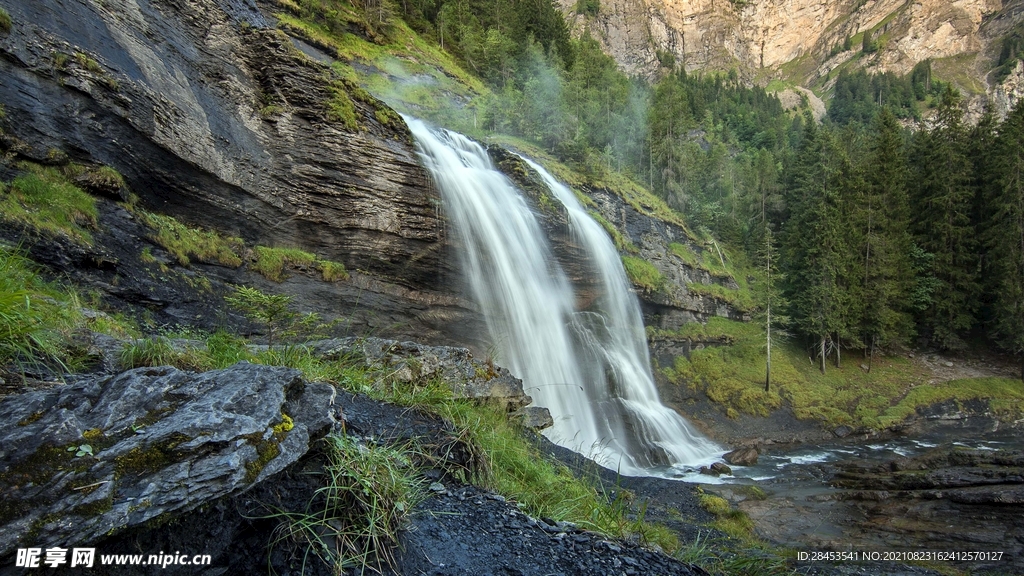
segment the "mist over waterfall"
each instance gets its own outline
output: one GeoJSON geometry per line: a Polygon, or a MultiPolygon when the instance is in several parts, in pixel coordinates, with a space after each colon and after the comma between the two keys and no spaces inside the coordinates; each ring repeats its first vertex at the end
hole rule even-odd
{"type": "Polygon", "coordinates": [[[484,316],[497,359],[519,377],[537,405],[549,408],[556,424],[544,432],[552,441],[587,455],[603,465],[627,474],[649,474],[655,468],[702,461],[722,450],[694,431],[682,417],[660,403],[651,372],[639,305],[630,289],[618,254],[606,232],[584,210],[572,193],[538,165],[524,158],[566,208],[573,234],[599,281],[600,294],[586,310],[576,310],[574,290],[554,257],[540,225],[517,189],[493,164],[481,145],[457,133],[431,128],[416,119],[407,118],[423,162],[440,188],[445,206],[462,246],[465,273],[471,293],[484,316]]]}

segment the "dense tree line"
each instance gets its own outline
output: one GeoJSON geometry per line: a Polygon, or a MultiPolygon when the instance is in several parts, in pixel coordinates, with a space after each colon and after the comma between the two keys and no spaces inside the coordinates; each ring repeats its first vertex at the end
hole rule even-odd
{"type": "Polygon", "coordinates": [[[989,114],[973,128],[966,123],[960,95],[947,84],[928,126],[913,132],[901,127],[890,107],[879,107],[870,123],[849,127],[808,125],[794,158],[785,168],[786,209],[773,224],[783,230],[784,258],[782,265],[790,280],[785,290],[790,300],[794,327],[813,341],[824,371],[824,358],[833,354],[837,363],[843,348],[863,349],[869,357],[874,350],[910,344],[917,338],[944,349],[962,349],[969,338],[984,334],[1003,350],[1020,356],[1024,351],[1024,141],[1024,104],[1019,103],[1003,124],[997,124],[989,114]]]}

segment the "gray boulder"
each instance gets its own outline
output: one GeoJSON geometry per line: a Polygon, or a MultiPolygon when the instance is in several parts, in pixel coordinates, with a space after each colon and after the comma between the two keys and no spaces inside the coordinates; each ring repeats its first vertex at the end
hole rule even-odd
{"type": "Polygon", "coordinates": [[[514,376],[505,368],[474,358],[468,349],[459,347],[435,346],[377,338],[344,338],[314,342],[308,345],[314,354],[328,360],[355,359],[375,368],[383,369],[388,376],[403,382],[425,382],[432,379],[440,379],[450,386],[455,397],[494,402],[502,405],[511,411],[527,406],[533,401],[523,390],[522,381],[514,376]]]}
{"type": "Polygon", "coordinates": [[[224,495],[238,493],[287,467],[307,452],[312,440],[328,432],[336,423],[333,412],[334,388],[323,383],[306,383],[295,369],[239,363],[227,369],[195,374],[168,367],[134,369],[114,376],[91,376],[62,387],[7,397],[0,401],[0,558],[18,547],[80,545],[169,513],[185,512],[224,495]]]}

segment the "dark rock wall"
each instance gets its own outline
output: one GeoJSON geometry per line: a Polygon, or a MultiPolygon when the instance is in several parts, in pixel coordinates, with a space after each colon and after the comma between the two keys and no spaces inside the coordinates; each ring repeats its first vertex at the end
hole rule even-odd
{"type": "Polygon", "coordinates": [[[330,68],[300,52],[282,32],[273,30],[252,0],[132,0],[23,2],[0,0],[14,22],[10,33],[0,37],[0,100],[7,112],[6,131],[16,137],[19,154],[42,159],[54,148],[78,161],[103,163],[121,171],[145,208],[245,239],[250,244],[300,248],[366,273],[351,282],[323,286],[316,297],[359,308],[381,305],[389,315],[383,333],[416,335],[425,340],[452,341],[472,314],[453,289],[454,259],[447,252],[439,198],[416,159],[410,135],[402,122],[382,125],[374,114],[381,105],[354,100],[360,129],[352,131],[328,119],[330,68]],[[439,313],[429,309],[438,303],[445,309],[439,313]]]}

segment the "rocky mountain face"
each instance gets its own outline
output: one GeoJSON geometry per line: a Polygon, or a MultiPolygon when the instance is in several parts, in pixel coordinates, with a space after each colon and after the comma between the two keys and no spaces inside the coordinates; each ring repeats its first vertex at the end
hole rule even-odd
{"type": "Polygon", "coordinates": [[[862,46],[856,45],[849,51],[832,52],[846,38],[868,32],[878,41],[878,50],[858,65],[874,70],[905,74],[922,59],[955,59],[949,75],[973,79],[989,89],[984,79],[999,51],[999,39],[1024,18],[1024,4],[1018,0],[865,0],[843,0],[835,3],[806,0],[603,0],[596,14],[581,14],[576,0],[560,0],[560,5],[575,33],[590,32],[627,72],[654,76],[670,56],[689,71],[737,68],[749,78],[763,84],[777,78],[804,84],[822,78],[857,55],[862,46]]]}
{"type": "MultiPolygon", "coordinates": [[[[21,2],[1,1],[13,20],[10,33],[0,36],[0,97],[7,114],[6,147],[18,156],[42,161],[66,155],[79,162],[104,164],[120,171],[144,208],[178,217],[181,221],[267,246],[299,248],[344,264],[353,273],[350,281],[321,285],[300,295],[298,305],[317,310],[333,303],[356,310],[352,323],[370,325],[372,311],[388,311],[384,330],[439,341],[455,341],[454,329],[470,311],[454,289],[452,259],[447,256],[440,200],[417,161],[408,129],[389,108],[333,75],[330,66],[306,55],[291,38],[273,28],[252,0],[202,0],[198,3],[111,1],[21,2]],[[353,118],[346,122],[331,111],[338,101],[351,107],[353,118]]],[[[230,283],[245,281],[226,269],[211,271],[230,283]]],[[[119,276],[133,277],[133,270],[122,269],[119,276]]]]}
{"type": "MultiPolygon", "coordinates": [[[[299,273],[279,285],[248,269],[196,263],[182,270],[155,245],[157,258],[180,274],[174,275],[147,265],[139,253],[151,244],[137,218],[110,200],[100,201],[100,226],[95,247],[71,247],[60,240],[28,245],[36,259],[117,300],[149,308],[160,323],[189,323],[212,329],[225,322],[216,309],[232,285],[244,284],[293,295],[296,307],[343,320],[355,332],[409,338],[422,342],[479,345],[479,316],[463,294],[457,267],[457,247],[449,241],[440,197],[416,158],[412,138],[401,118],[330,69],[330,57],[276,29],[254,0],[201,0],[197,6],[127,0],[24,3],[0,0],[13,19],[10,33],[0,36],[0,99],[7,113],[2,145],[12,156],[51,164],[56,157],[116,168],[144,209],[174,216],[184,223],[239,237],[247,244],[301,249],[344,264],[351,274],[344,282],[322,282],[299,273]],[[343,121],[332,112],[341,91],[352,104],[354,124],[343,121]],[[212,288],[195,291],[198,275],[212,288]]],[[[655,295],[687,319],[704,319],[709,314],[732,314],[710,298],[688,295],[684,288],[675,296],[655,295]]],[[[587,274],[565,249],[567,270],[582,285],[587,274]]],[[[659,226],[639,212],[630,218],[634,230],[659,226]]],[[[554,237],[569,241],[564,224],[554,237]]],[[[660,229],[668,245],[675,233],[660,229]]],[[[1,235],[17,243],[20,232],[1,235]]]]}

